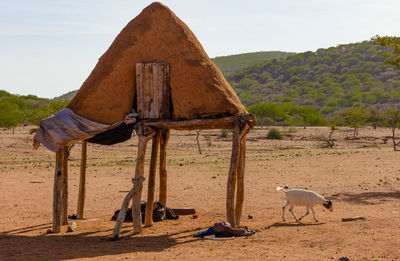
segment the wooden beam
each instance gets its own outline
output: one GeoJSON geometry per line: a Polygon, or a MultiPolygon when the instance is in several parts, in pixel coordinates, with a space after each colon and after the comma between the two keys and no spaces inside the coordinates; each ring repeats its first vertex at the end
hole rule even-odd
{"type": "Polygon", "coordinates": [[[167,197],[167,177],[166,162],[166,158],[167,146],[170,136],[170,131],[171,130],[167,129],[166,130],[162,130],[161,134],[160,145],[160,152],[159,173],[159,177],[160,181],[159,188],[159,201],[161,205],[165,208],[166,207],[167,197]]]}
{"type": "Polygon", "coordinates": [[[77,218],[79,219],[83,219],[84,215],[85,195],[85,191],[86,171],[87,149],[87,141],[83,140],[81,144],[81,154],[80,171],[79,192],[78,197],[77,214],[77,218]]]}
{"type": "Polygon", "coordinates": [[[242,213],[243,208],[244,196],[244,183],[245,165],[246,143],[246,138],[245,134],[242,138],[240,145],[240,154],[237,173],[237,185],[236,204],[235,211],[236,225],[240,225],[240,221],[242,213]]]}
{"type": "Polygon", "coordinates": [[[161,120],[154,122],[149,121],[142,124],[149,127],[166,129],[185,130],[208,129],[232,129],[234,125],[237,121],[237,116],[231,116],[229,117],[220,118],[214,119],[205,119],[185,120],[181,121],[161,120]]]}
{"type": "Polygon", "coordinates": [[[123,222],[125,218],[129,202],[138,188],[143,185],[143,183],[145,179],[142,175],[141,177],[135,179],[131,179],[134,184],[133,188],[131,189],[123,201],[115,226],[112,237],[113,241],[119,237],[123,222]]]}
{"type": "MultiPolygon", "coordinates": [[[[144,174],[144,166],[146,151],[146,146],[148,141],[153,138],[156,132],[152,132],[152,133],[146,136],[142,134],[138,135],[139,142],[138,147],[138,151],[136,163],[135,174],[135,179],[142,177],[144,174]]],[[[143,185],[139,185],[132,198],[132,209],[133,229],[133,233],[136,234],[142,232],[141,215],[141,211],[140,207],[142,190],[143,185]]]]}
{"type": "Polygon", "coordinates": [[[63,146],[62,151],[62,207],[61,224],[63,225],[67,225],[68,223],[68,153],[68,146],[63,146]]]}
{"type": "Polygon", "coordinates": [[[54,177],[53,198],[53,221],[52,232],[54,233],[58,233],[60,232],[61,220],[61,202],[62,184],[63,180],[62,179],[62,149],[56,152],[55,172],[54,177]]]}
{"type": "Polygon", "coordinates": [[[151,156],[149,172],[148,187],[147,201],[146,205],[145,220],[145,227],[151,227],[153,224],[153,218],[152,220],[153,213],[155,182],[155,180],[157,165],[158,150],[160,142],[160,137],[161,135],[160,130],[155,130],[156,134],[153,138],[151,156]]]}

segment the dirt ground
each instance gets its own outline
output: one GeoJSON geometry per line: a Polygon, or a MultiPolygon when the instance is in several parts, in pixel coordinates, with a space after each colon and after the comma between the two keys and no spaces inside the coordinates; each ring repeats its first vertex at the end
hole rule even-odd
{"type": "MultiPolygon", "coordinates": [[[[18,129],[14,135],[8,130],[0,130],[0,260],[9,260],[203,260],[337,260],[346,256],[353,260],[400,260],[400,152],[394,152],[389,141],[384,145],[382,137],[390,135],[389,129],[360,129],[360,139],[345,139],[352,133],[342,128],[333,135],[338,145],[334,148],[321,148],[322,142],[315,139],[315,135],[327,135],[330,131],[327,127],[287,129],[279,130],[292,133],[292,140],[273,141],[265,139],[267,129],[255,129],[248,135],[244,208],[241,224],[257,231],[255,236],[222,240],[199,239],[193,238],[194,234],[211,226],[216,222],[225,220],[226,185],[231,151],[231,133],[225,138],[220,137],[222,131],[201,131],[200,137],[202,154],[199,154],[196,144],[196,132],[172,132],[168,150],[168,207],[190,206],[196,209],[198,217],[182,216],[177,220],[169,220],[156,223],[139,235],[132,236],[132,223],[123,223],[122,240],[108,241],[115,223],[109,219],[120,206],[131,185],[135,162],[137,146],[136,136],[124,143],[112,146],[88,145],[87,193],[85,211],[85,220],[77,220],[77,231],[68,233],[65,225],[60,234],[46,234],[52,223],[52,199],[54,164],[54,154],[42,147],[36,151],[32,151],[32,138],[27,127],[18,129]],[[295,222],[288,211],[285,222],[281,221],[281,208],[284,204],[283,192],[274,190],[278,186],[287,184],[291,187],[309,188],[332,200],[334,211],[330,212],[319,206],[315,207],[319,223],[314,222],[311,214],[300,223],[295,222]],[[361,215],[367,219],[343,223],[341,219],[361,215]]],[[[69,214],[76,213],[80,160],[80,144],[72,148],[69,166],[69,214]]],[[[305,207],[295,207],[295,213],[299,216],[305,212],[305,207]]],[[[148,172],[149,150],[144,171],[148,172]]],[[[143,195],[144,200],[147,184],[145,180],[143,195]]]]}

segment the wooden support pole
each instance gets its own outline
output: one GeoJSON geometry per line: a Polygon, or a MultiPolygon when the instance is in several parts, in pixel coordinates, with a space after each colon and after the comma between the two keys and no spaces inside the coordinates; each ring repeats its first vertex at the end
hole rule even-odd
{"type": "Polygon", "coordinates": [[[116,222],[112,237],[113,240],[117,239],[120,235],[121,228],[126,215],[127,210],[129,203],[129,202],[140,185],[141,187],[145,179],[142,175],[141,177],[133,179],[131,180],[134,184],[133,188],[131,189],[125,198],[123,202],[117,219],[116,222]]]}
{"type": "MultiPolygon", "coordinates": [[[[155,133],[153,131],[152,133],[147,135],[147,136],[142,133],[138,135],[139,140],[138,149],[135,172],[135,178],[143,177],[144,173],[144,166],[147,142],[152,139],[155,133]]],[[[136,234],[142,232],[141,215],[141,211],[140,207],[142,190],[143,185],[139,185],[132,198],[132,209],[133,229],[133,233],[136,234]]]]}
{"type": "Polygon", "coordinates": [[[240,150],[240,126],[237,122],[234,127],[232,146],[231,160],[228,179],[227,184],[227,189],[226,208],[227,220],[231,225],[232,227],[236,227],[235,210],[235,196],[236,178],[239,160],[240,150]]]}
{"type": "Polygon", "coordinates": [[[83,140],[81,144],[81,154],[80,171],[79,192],[78,197],[77,214],[77,218],[79,219],[83,219],[84,214],[85,194],[85,189],[86,173],[86,169],[87,149],[87,141],[83,140]]]}
{"type": "Polygon", "coordinates": [[[151,227],[153,224],[152,213],[153,215],[153,208],[155,184],[155,180],[157,165],[158,150],[159,146],[161,133],[160,130],[155,130],[156,134],[153,138],[151,156],[149,172],[148,187],[147,201],[146,205],[145,220],[145,227],[151,227]]]}
{"type": "Polygon", "coordinates": [[[62,197],[61,224],[63,225],[67,225],[68,223],[68,153],[68,146],[63,146],[62,151],[62,197]]]}
{"type": "Polygon", "coordinates": [[[246,143],[246,138],[245,134],[242,138],[240,145],[240,154],[237,173],[237,185],[236,204],[235,211],[236,225],[240,225],[240,221],[242,213],[243,208],[244,194],[244,183],[245,165],[246,143]]]}
{"type": "Polygon", "coordinates": [[[160,152],[159,173],[159,177],[160,181],[159,188],[159,200],[160,204],[164,207],[166,207],[167,197],[167,179],[166,160],[166,156],[167,146],[170,135],[170,130],[166,129],[162,130],[161,134],[160,143],[160,152]]]}
{"type": "Polygon", "coordinates": [[[54,233],[58,233],[60,232],[61,220],[61,204],[62,182],[62,149],[60,149],[60,150],[56,152],[56,156],[55,171],[54,177],[53,198],[53,221],[52,232],[54,233]]]}

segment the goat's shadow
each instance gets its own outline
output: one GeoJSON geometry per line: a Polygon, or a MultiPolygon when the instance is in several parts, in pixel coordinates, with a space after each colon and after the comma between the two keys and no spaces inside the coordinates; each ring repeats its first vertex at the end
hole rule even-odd
{"type": "Polygon", "coordinates": [[[312,223],[306,223],[298,222],[292,223],[280,222],[276,222],[268,226],[266,226],[266,229],[269,229],[273,227],[294,227],[311,226],[317,226],[325,224],[324,222],[312,223]]]}
{"type": "Polygon", "coordinates": [[[190,243],[198,240],[198,238],[193,238],[193,234],[205,228],[198,228],[183,230],[179,230],[173,233],[153,235],[131,235],[132,231],[132,225],[128,224],[123,226],[121,233],[122,237],[116,241],[110,241],[111,235],[113,229],[102,230],[98,230],[94,232],[89,232],[65,234],[46,234],[46,230],[52,227],[50,223],[42,224],[23,228],[0,232],[0,260],[19,260],[26,259],[39,260],[43,259],[50,260],[62,260],[80,258],[99,258],[103,256],[122,255],[134,252],[161,252],[175,246],[190,243]],[[32,236],[24,235],[24,233],[32,231],[43,231],[41,235],[32,236]],[[104,232],[110,232],[108,236],[104,236],[104,232]]]}

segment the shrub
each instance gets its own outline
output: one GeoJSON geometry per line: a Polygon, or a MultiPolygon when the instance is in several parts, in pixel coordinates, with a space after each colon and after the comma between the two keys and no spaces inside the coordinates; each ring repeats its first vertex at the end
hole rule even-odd
{"type": "Polygon", "coordinates": [[[227,138],[228,136],[228,130],[226,129],[222,129],[220,135],[219,134],[220,138],[227,138]]]}
{"type": "Polygon", "coordinates": [[[269,139],[282,140],[283,138],[283,137],[279,130],[275,128],[271,128],[268,133],[267,135],[267,139],[269,139]]]}

